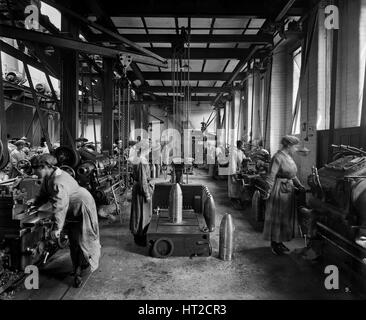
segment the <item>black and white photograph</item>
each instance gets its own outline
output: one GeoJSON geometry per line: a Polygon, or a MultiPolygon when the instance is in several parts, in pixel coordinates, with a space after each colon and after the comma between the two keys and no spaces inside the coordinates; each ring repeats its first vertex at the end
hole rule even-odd
{"type": "Polygon", "coordinates": [[[366,292],[366,0],[41,0],[0,0],[0,306],[28,301],[27,309],[37,300],[63,300],[77,308],[81,301],[113,301],[115,307],[131,314],[130,319],[183,319],[187,317],[233,319],[234,309],[241,312],[249,301],[365,301],[366,292]]]}

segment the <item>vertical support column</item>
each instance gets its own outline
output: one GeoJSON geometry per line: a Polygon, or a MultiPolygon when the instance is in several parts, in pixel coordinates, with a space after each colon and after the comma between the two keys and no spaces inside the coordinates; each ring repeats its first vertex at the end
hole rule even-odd
{"type": "Polygon", "coordinates": [[[250,75],[248,78],[247,85],[247,96],[248,98],[246,102],[245,115],[246,120],[245,120],[247,131],[246,129],[246,133],[247,141],[251,143],[252,143],[253,133],[253,121],[252,116],[253,118],[254,98],[255,83],[254,78],[254,71],[252,68],[250,71],[249,69],[250,75]]]}
{"type": "Polygon", "coordinates": [[[266,142],[270,149],[271,153],[273,153],[277,151],[280,145],[281,137],[287,133],[286,127],[287,101],[287,89],[288,63],[289,56],[283,45],[276,48],[273,56],[272,73],[270,87],[270,103],[268,112],[269,126],[269,131],[268,133],[269,141],[266,142]]]}
{"type": "Polygon", "coordinates": [[[2,68],[1,49],[0,52],[0,138],[3,143],[4,149],[7,148],[7,142],[6,117],[5,104],[3,86],[2,68]]]}
{"type": "Polygon", "coordinates": [[[366,149],[366,62],[365,64],[365,72],[364,76],[363,93],[363,97],[361,113],[361,122],[360,127],[361,131],[360,138],[361,146],[365,151],[366,149]]]}
{"type": "MultiPolygon", "coordinates": [[[[78,52],[64,49],[61,54],[62,59],[61,66],[61,108],[64,116],[63,122],[61,125],[61,130],[60,139],[61,145],[71,145],[67,138],[67,131],[66,126],[68,129],[74,142],[78,135],[79,117],[79,101],[78,97],[79,87],[78,80],[79,82],[79,69],[78,52]]],[[[78,39],[79,35],[79,30],[74,20],[65,19],[63,15],[62,19],[61,28],[62,32],[69,33],[73,38],[78,39]]]]}
{"type": "Polygon", "coordinates": [[[139,130],[143,129],[142,114],[143,106],[142,101],[139,101],[139,102],[133,105],[134,123],[134,125],[137,135],[135,133],[135,141],[137,138],[137,136],[141,136],[141,132],[139,130]]]}
{"type": "Polygon", "coordinates": [[[333,32],[332,65],[331,73],[331,77],[330,112],[329,134],[328,147],[328,162],[331,162],[333,154],[333,149],[331,146],[334,142],[335,117],[336,105],[337,76],[338,58],[338,30],[334,28],[333,32]]]}
{"type": "Polygon", "coordinates": [[[229,132],[230,126],[229,128],[230,118],[230,111],[229,113],[230,105],[230,101],[226,101],[225,104],[225,114],[224,122],[225,132],[225,145],[229,143],[229,132]]]}
{"type": "Polygon", "coordinates": [[[220,129],[221,129],[221,111],[219,110],[222,110],[218,107],[215,109],[216,113],[216,131],[220,129]]]}
{"type": "Polygon", "coordinates": [[[258,143],[259,140],[261,135],[260,120],[260,109],[261,95],[260,97],[261,89],[261,84],[259,72],[254,72],[254,78],[253,76],[254,86],[254,98],[253,96],[254,101],[253,106],[254,108],[252,114],[252,138],[253,142],[256,142],[254,144],[258,143]]]}
{"type": "MultiPolygon", "coordinates": [[[[145,104],[142,107],[141,112],[142,110],[142,128],[146,131],[148,131],[149,123],[149,105],[145,104]]],[[[147,139],[149,138],[144,136],[143,138],[147,139]]]]}
{"type": "Polygon", "coordinates": [[[241,103],[241,90],[240,88],[236,88],[233,92],[232,108],[233,114],[233,125],[232,127],[234,134],[233,140],[236,145],[236,141],[240,139],[241,138],[240,133],[241,128],[240,124],[240,120],[241,114],[240,116],[241,110],[240,111],[241,103]]]}
{"type": "Polygon", "coordinates": [[[113,134],[113,105],[114,101],[113,96],[114,91],[113,82],[113,60],[109,58],[105,58],[103,61],[103,94],[102,117],[102,151],[107,151],[112,155],[113,145],[113,140],[112,142],[113,134]]]}

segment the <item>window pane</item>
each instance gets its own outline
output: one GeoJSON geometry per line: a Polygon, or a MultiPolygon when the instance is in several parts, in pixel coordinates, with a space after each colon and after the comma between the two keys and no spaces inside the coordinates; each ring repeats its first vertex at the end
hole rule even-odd
{"type": "Polygon", "coordinates": [[[292,90],[293,94],[292,99],[293,103],[292,104],[292,111],[293,117],[295,113],[296,113],[293,125],[292,132],[294,134],[300,134],[300,126],[301,104],[300,100],[296,109],[296,103],[298,92],[300,80],[301,60],[301,47],[299,48],[293,52],[293,86],[292,90]]]}

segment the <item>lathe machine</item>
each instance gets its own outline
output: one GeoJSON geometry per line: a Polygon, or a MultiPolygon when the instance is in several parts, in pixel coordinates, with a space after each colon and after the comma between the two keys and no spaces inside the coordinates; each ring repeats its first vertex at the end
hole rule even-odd
{"type": "Polygon", "coordinates": [[[58,161],[60,168],[70,173],[78,182],[82,186],[89,190],[96,202],[97,206],[104,205],[108,205],[115,201],[115,192],[121,188],[125,188],[126,186],[125,182],[129,179],[121,179],[129,173],[124,171],[126,171],[126,167],[118,163],[118,159],[95,151],[86,146],[80,148],[76,151],[68,147],[63,146],[55,149],[55,155],[58,161]]]}
{"type": "Polygon", "coordinates": [[[366,152],[353,147],[341,145],[332,145],[336,150],[333,161],[319,169],[312,167],[312,173],[308,178],[308,183],[311,189],[311,195],[308,200],[308,205],[311,210],[306,210],[300,211],[302,220],[305,221],[306,230],[310,237],[314,237],[319,236],[346,254],[362,264],[366,264],[366,152]]]}
{"type": "Polygon", "coordinates": [[[39,179],[30,177],[23,177],[5,181],[0,183],[0,266],[12,270],[23,270],[28,265],[36,265],[46,263],[49,257],[53,255],[59,248],[65,248],[68,244],[68,240],[66,235],[62,234],[58,241],[52,240],[50,236],[53,226],[53,222],[50,215],[47,211],[41,211],[27,205],[27,201],[35,197],[39,192],[41,182],[39,179]]]}

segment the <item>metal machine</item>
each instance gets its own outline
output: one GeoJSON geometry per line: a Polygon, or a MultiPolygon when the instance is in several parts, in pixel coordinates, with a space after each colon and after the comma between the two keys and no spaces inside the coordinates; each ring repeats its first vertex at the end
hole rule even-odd
{"type": "Polygon", "coordinates": [[[23,270],[28,265],[34,265],[46,263],[49,257],[55,253],[60,248],[65,248],[68,243],[67,236],[62,234],[58,241],[52,240],[50,236],[53,226],[53,222],[50,215],[47,211],[40,211],[34,207],[30,207],[26,204],[28,200],[35,197],[39,192],[41,181],[38,179],[30,177],[23,177],[21,178],[8,180],[0,183],[0,266],[12,270],[23,270]]]}
{"type": "Polygon", "coordinates": [[[303,216],[302,219],[307,227],[307,231],[311,237],[319,236],[332,244],[349,256],[362,263],[366,263],[366,220],[366,152],[357,148],[341,145],[339,146],[333,145],[337,152],[336,152],[332,162],[319,169],[313,167],[312,173],[308,178],[308,183],[311,189],[311,195],[308,201],[308,205],[312,210],[300,210],[303,216]],[[362,241],[363,236],[365,240],[362,245],[362,241]]]}
{"type": "Polygon", "coordinates": [[[210,232],[213,232],[215,228],[215,207],[213,198],[206,186],[200,185],[180,185],[180,193],[174,192],[170,194],[172,188],[175,184],[164,183],[155,185],[152,202],[153,212],[152,219],[147,232],[147,242],[150,247],[150,253],[153,257],[164,258],[171,256],[210,256],[212,252],[210,241],[210,232]],[[168,193],[172,197],[180,197],[180,199],[170,199],[166,196],[168,193]],[[181,210],[181,214],[177,214],[176,210],[181,210]],[[171,218],[179,215],[179,219],[171,218]]]}
{"type": "Polygon", "coordinates": [[[241,170],[238,177],[242,182],[242,193],[241,201],[246,202],[251,201],[252,207],[252,214],[254,221],[259,222],[264,221],[264,202],[261,198],[262,191],[266,189],[266,183],[264,178],[267,174],[269,169],[270,158],[270,154],[267,150],[260,148],[256,148],[250,150],[246,152],[246,158],[243,162],[241,170]]]}
{"type": "Polygon", "coordinates": [[[111,201],[115,201],[114,191],[120,187],[120,174],[118,171],[116,158],[105,155],[86,147],[82,147],[75,151],[68,147],[63,147],[56,148],[55,154],[61,169],[69,172],[78,182],[82,186],[89,190],[95,200],[97,205],[106,205],[111,203],[111,201]]]}

